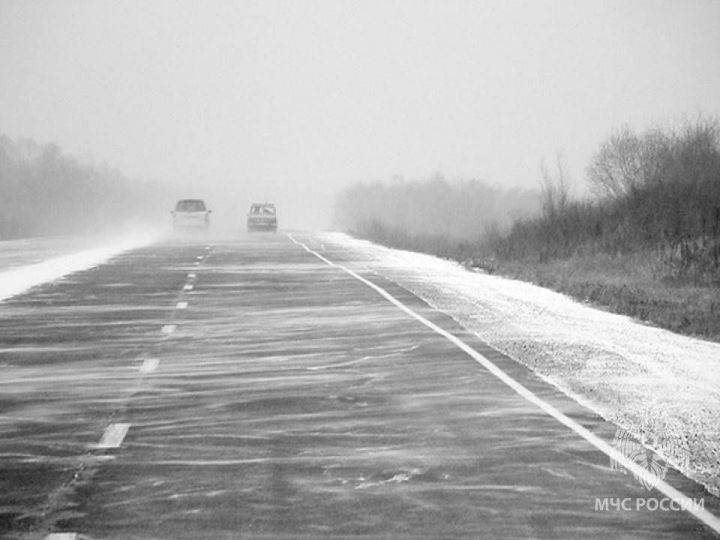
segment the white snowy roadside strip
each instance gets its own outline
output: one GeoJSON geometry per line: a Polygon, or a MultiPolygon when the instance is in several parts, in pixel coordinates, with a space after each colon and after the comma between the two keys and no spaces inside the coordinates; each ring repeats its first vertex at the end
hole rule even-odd
{"type": "Polygon", "coordinates": [[[331,260],[334,253],[357,257],[357,263],[348,264],[357,270],[375,272],[397,283],[438,309],[447,313],[494,348],[528,366],[549,382],[584,405],[633,434],[688,476],[702,483],[715,494],[720,493],[720,344],[698,340],[642,324],[632,319],[593,308],[566,296],[528,283],[468,271],[459,264],[427,255],[390,249],[335,233],[327,233],[314,238],[326,245],[331,260]]]}
{"type": "Polygon", "coordinates": [[[0,302],[38,285],[56,280],[69,274],[94,267],[123,252],[150,244],[157,238],[151,235],[143,235],[116,240],[106,247],[89,249],[75,253],[49,259],[43,262],[15,268],[4,272],[0,271],[0,302]]]}

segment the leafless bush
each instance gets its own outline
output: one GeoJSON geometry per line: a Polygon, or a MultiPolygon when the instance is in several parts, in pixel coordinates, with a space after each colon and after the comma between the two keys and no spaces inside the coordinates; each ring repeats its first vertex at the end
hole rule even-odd
{"type": "Polygon", "coordinates": [[[616,255],[635,252],[655,253],[657,277],[702,283],[720,283],[720,125],[717,120],[701,117],[676,129],[653,129],[637,134],[626,128],[610,136],[593,159],[587,171],[588,181],[599,196],[594,200],[573,200],[570,195],[570,181],[561,158],[557,156],[553,167],[541,166],[540,213],[523,212],[508,228],[508,212],[498,214],[498,209],[512,208],[502,196],[473,184],[452,185],[437,177],[424,183],[400,183],[357,186],[345,193],[338,206],[347,224],[374,223],[374,234],[390,236],[405,247],[479,260],[497,259],[539,261],[596,253],[616,255]],[[498,220],[496,230],[482,225],[483,221],[498,220]]]}
{"type": "Polygon", "coordinates": [[[541,171],[543,214],[538,218],[516,222],[507,236],[492,238],[492,251],[507,259],[533,259],[543,261],[580,254],[602,252],[612,254],[655,250],[657,276],[696,282],[717,282],[720,278],[720,133],[717,121],[701,118],[676,130],[650,130],[637,136],[626,128],[610,137],[603,145],[588,169],[588,180],[600,195],[595,201],[573,201],[566,195],[567,177],[559,159],[553,172],[542,166],[541,171]]]}

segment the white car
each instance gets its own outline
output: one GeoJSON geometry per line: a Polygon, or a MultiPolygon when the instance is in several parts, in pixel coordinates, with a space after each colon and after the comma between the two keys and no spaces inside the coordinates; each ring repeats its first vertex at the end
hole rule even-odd
{"type": "Polygon", "coordinates": [[[277,232],[278,224],[276,209],[273,203],[253,203],[247,216],[247,228],[248,232],[264,231],[273,232],[273,233],[277,232]]]}
{"type": "Polygon", "coordinates": [[[209,216],[212,211],[207,209],[203,200],[197,199],[185,199],[177,202],[175,210],[171,211],[173,218],[173,226],[175,230],[184,229],[202,229],[207,230],[209,227],[209,216]]]}

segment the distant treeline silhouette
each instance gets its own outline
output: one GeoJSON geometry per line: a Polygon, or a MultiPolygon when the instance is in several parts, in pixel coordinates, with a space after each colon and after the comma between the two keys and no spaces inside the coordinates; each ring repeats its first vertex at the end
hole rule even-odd
{"type": "Polygon", "coordinates": [[[162,189],[159,185],[129,181],[118,171],[105,166],[88,165],[62,153],[61,149],[55,144],[39,144],[27,138],[15,141],[5,136],[0,136],[0,239],[7,239],[37,236],[102,232],[118,228],[131,221],[150,217],[157,212],[159,207],[164,209],[162,189]]]}
{"type": "Polygon", "coordinates": [[[472,243],[477,243],[491,231],[506,231],[512,223],[521,216],[529,214],[536,215],[539,209],[538,193],[518,189],[504,190],[479,180],[462,180],[448,181],[440,173],[426,180],[408,181],[399,178],[386,182],[359,183],[341,192],[337,199],[335,209],[335,220],[337,225],[358,235],[398,247],[428,251],[441,256],[450,256],[457,247],[469,248],[472,243]]]}

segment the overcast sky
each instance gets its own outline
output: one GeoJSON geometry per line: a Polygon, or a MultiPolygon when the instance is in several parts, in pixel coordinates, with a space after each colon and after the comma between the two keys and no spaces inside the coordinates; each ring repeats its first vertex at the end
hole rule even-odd
{"type": "Polygon", "coordinates": [[[503,186],[536,187],[540,160],[561,151],[578,182],[593,152],[614,128],[627,124],[637,129],[702,113],[720,115],[720,0],[631,1],[368,1],[202,1],[0,0],[0,133],[57,143],[67,152],[111,164],[130,176],[194,185],[194,195],[244,208],[252,199],[276,200],[297,225],[324,225],[325,210],[310,218],[302,210],[328,205],[335,190],[355,181],[427,177],[440,170],[449,177],[481,178],[503,186]]]}

